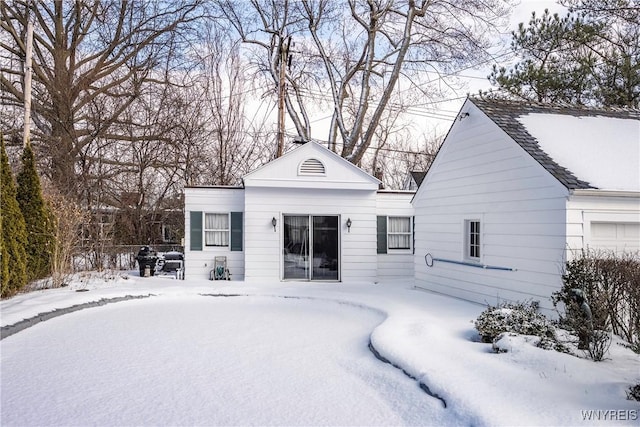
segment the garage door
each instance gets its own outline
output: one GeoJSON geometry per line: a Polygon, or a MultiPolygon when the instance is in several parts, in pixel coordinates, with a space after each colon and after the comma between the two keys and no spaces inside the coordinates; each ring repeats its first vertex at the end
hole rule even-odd
{"type": "Polygon", "coordinates": [[[620,252],[625,251],[630,252],[640,250],[640,223],[595,222],[591,222],[591,238],[590,246],[594,248],[613,250],[620,252]]]}

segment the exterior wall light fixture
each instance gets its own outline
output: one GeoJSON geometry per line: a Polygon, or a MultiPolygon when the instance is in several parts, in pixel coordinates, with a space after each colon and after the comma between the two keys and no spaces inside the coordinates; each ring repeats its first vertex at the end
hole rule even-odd
{"type": "Polygon", "coordinates": [[[347,228],[348,228],[348,232],[350,232],[350,230],[352,223],[352,221],[349,217],[346,222],[347,228]]]}
{"type": "Polygon", "coordinates": [[[277,220],[274,216],[271,221],[271,223],[274,229],[274,233],[276,230],[277,220]]]}

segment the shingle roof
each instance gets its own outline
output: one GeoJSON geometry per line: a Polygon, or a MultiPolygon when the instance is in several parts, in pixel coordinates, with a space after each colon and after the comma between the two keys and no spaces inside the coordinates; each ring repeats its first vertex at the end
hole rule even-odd
{"type": "Polygon", "coordinates": [[[616,118],[640,120],[640,111],[620,109],[593,109],[559,105],[536,104],[497,99],[489,99],[473,97],[469,100],[487,115],[487,116],[568,189],[581,189],[596,188],[588,182],[582,180],[577,177],[569,170],[555,162],[550,156],[541,149],[535,137],[531,135],[525,127],[517,118],[527,114],[536,113],[567,115],[578,117],[591,116],[600,116],[616,118]]]}
{"type": "Polygon", "coordinates": [[[411,175],[417,186],[418,187],[420,186],[425,177],[427,173],[426,171],[410,171],[411,175]]]}

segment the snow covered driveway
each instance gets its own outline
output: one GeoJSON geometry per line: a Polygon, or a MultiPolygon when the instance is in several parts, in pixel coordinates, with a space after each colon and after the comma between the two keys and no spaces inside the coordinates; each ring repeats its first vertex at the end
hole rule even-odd
{"type": "Polygon", "coordinates": [[[62,314],[68,307],[77,311],[44,321],[0,340],[1,372],[1,425],[287,425],[392,425],[557,426],[637,425],[640,403],[626,399],[626,389],[640,381],[640,355],[614,342],[605,361],[597,363],[562,353],[535,348],[522,337],[510,337],[508,353],[493,354],[490,344],[479,343],[472,322],[485,307],[413,289],[410,283],[359,284],[278,282],[274,283],[212,282],[205,280],[178,281],[160,277],[141,278],[134,274],[78,275],[67,288],[31,292],[0,301],[3,332],[25,319],[40,318],[39,313],[62,314]],[[368,349],[369,340],[381,356],[402,369],[378,361],[368,349]],[[135,299],[79,310],[87,305],[130,297],[135,299]],[[420,383],[445,400],[448,406],[420,390],[420,383]]]}
{"type": "Polygon", "coordinates": [[[221,297],[186,295],[178,298],[161,296],[123,302],[71,313],[36,325],[2,341],[2,425],[407,425],[442,424],[445,414],[441,403],[425,394],[416,383],[396,369],[377,360],[367,348],[371,331],[384,320],[384,316],[372,310],[335,302],[261,296],[221,297]]]}

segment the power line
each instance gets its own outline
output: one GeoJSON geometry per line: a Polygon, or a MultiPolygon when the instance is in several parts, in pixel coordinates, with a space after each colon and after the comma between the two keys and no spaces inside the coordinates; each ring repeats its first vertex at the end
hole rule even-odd
{"type": "MultiPolygon", "coordinates": [[[[396,103],[391,103],[386,106],[396,112],[401,112],[424,117],[445,120],[454,120],[458,111],[443,110],[433,111],[419,108],[424,105],[434,104],[446,102],[453,100],[467,98],[466,97],[460,97],[436,101],[420,104],[413,103],[407,106],[396,103]],[[452,113],[450,114],[443,114],[445,113],[452,113]]],[[[300,92],[304,95],[309,95],[317,99],[329,100],[330,101],[333,99],[330,95],[309,89],[305,89],[300,92]]]]}
{"type": "MultiPolygon", "coordinates": [[[[369,146],[366,150],[376,150],[396,153],[416,155],[425,155],[430,156],[434,154],[425,151],[418,151],[404,150],[386,147],[381,147],[369,146]]],[[[312,141],[326,146],[330,144],[330,142],[326,140],[322,140],[317,138],[309,138],[308,141],[312,141]]],[[[285,135],[295,140],[295,138],[299,136],[291,133],[285,133],[285,135]]],[[[337,141],[331,144],[344,146],[344,141],[337,141]]]]}
{"type": "MultiPolygon", "coordinates": [[[[416,103],[406,106],[395,103],[389,104],[387,108],[392,110],[398,112],[428,119],[450,121],[455,119],[457,111],[445,110],[435,107],[440,104],[466,99],[467,95],[435,100],[431,100],[420,103],[416,103]],[[424,107],[431,107],[437,110],[430,109],[424,107]]],[[[449,73],[440,73],[436,71],[424,71],[428,74],[436,74],[437,78],[428,81],[421,85],[414,85],[406,89],[400,90],[395,93],[401,94],[407,91],[426,85],[431,85],[450,77],[485,79],[481,77],[461,74],[464,71],[475,68],[487,63],[496,61],[509,55],[515,54],[515,52],[510,51],[469,65],[449,73]]],[[[303,89],[301,93],[314,99],[332,102],[334,98],[327,93],[311,89],[303,89]]],[[[256,95],[261,88],[254,87],[243,91],[238,94],[230,95],[221,98],[230,98],[234,96],[252,93],[256,95]]],[[[331,115],[314,119],[312,123],[321,121],[331,117],[331,115]]]]}

